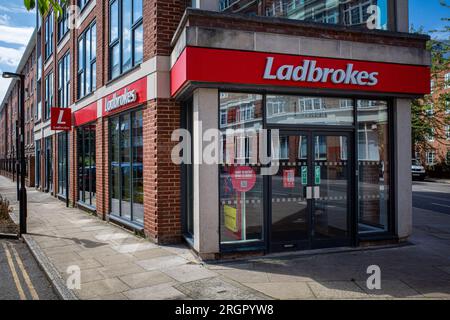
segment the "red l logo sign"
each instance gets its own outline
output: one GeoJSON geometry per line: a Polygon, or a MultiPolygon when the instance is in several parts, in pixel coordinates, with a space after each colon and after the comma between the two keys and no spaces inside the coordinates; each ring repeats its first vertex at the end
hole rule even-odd
{"type": "Polygon", "coordinates": [[[71,113],[71,109],[69,108],[52,108],[51,111],[51,130],[57,130],[70,131],[72,126],[71,121],[72,120],[71,113]]]}

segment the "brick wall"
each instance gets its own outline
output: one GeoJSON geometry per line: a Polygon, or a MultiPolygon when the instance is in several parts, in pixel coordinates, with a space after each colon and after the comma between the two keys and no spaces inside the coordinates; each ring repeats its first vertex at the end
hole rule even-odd
{"type": "Polygon", "coordinates": [[[171,162],[171,150],[176,143],[171,141],[171,135],[173,130],[179,128],[180,124],[180,108],[177,103],[169,99],[158,99],[149,102],[143,113],[144,151],[144,225],[146,235],[158,243],[165,243],[178,242],[181,238],[180,195],[180,168],[171,162]]]}

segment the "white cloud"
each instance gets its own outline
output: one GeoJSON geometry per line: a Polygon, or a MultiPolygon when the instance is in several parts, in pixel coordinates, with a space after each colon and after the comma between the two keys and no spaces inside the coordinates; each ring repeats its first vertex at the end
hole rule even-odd
{"type": "Polygon", "coordinates": [[[6,65],[14,68],[15,69],[19,63],[26,48],[27,47],[23,46],[18,49],[6,47],[1,47],[0,45],[0,64],[6,65]]]}
{"type": "Polygon", "coordinates": [[[0,25],[0,41],[13,44],[17,44],[26,46],[33,32],[34,28],[30,27],[13,27],[2,25],[0,25]]]}
{"type": "Polygon", "coordinates": [[[18,14],[16,13],[25,13],[32,14],[36,12],[33,10],[28,12],[24,6],[16,5],[11,5],[9,4],[8,6],[0,5],[0,12],[5,12],[18,14]]]}
{"type": "Polygon", "coordinates": [[[10,24],[10,16],[6,14],[0,14],[0,25],[6,25],[6,26],[10,24]]]}

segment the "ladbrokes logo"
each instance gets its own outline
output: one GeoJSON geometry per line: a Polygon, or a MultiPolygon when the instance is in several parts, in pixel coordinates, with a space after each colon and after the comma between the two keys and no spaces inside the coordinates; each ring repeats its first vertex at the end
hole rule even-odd
{"type": "Polygon", "coordinates": [[[317,61],[304,59],[302,65],[282,65],[278,68],[274,68],[274,57],[268,57],[267,59],[263,78],[269,80],[274,80],[306,82],[316,83],[320,82],[324,83],[331,82],[335,84],[341,84],[367,86],[374,86],[378,84],[378,72],[371,72],[354,70],[354,66],[352,63],[348,63],[346,69],[323,68],[317,65],[317,61]]]}
{"type": "Polygon", "coordinates": [[[127,105],[136,101],[137,101],[137,95],[136,90],[131,90],[125,89],[124,93],[123,94],[118,96],[116,92],[111,99],[106,101],[106,104],[105,111],[108,112],[112,111],[116,109],[127,105]]]}

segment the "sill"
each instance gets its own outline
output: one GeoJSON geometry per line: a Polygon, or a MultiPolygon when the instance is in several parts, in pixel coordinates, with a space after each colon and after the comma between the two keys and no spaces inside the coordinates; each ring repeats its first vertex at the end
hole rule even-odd
{"type": "Polygon", "coordinates": [[[108,86],[118,81],[131,73],[135,71],[141,67],[142,63],[136,65],[130,69],[122,73],[114,78],[111,79],[106,82],[106,86],[108,86]]]}
{"type": "MultiPolygon", "coordinates": [[[[45,66],[50,59],[51,59],[53,55],[53,51],[44,61],[43,65],[45,68],[45,66]]],[[[39,79],[41,79],[40,77],[39,79]]]]}
{"type": "Polygon", "coordinates": [[[86,210],[91,211],[89,212],[95,213],[96,211],[96,207],[89,205],[81,201],[77,201],[77,205],[81,207],[86,210]]]}
{"type": "Polygon", "coordinates": [[[182,236],[183,238],[186,242],[191,248],[194,248],[194,239],[192,235],[187,233],[184,233],[182,236]]]}
{"type": "Polygon", "coordinates": [[[77,104],[87,99],[95,94],[96,90],[94,90],[80,98],[78,98],[78,100],[76,101],[76,105],[77,104]]]}
{"type": "Polygon", "coordinates": [[[359,233],[358,238],[360,242],[369,241],[374,241],[393,240],[398,240],[398,238],[397,236],[392,234],[393,233],[385,232],[376,232],[374,233],[360,234],[359,233]]]}
{"type": "Polygon", "coordinates": [[[57,39],[57,43],[56,47],[58,48],[60,44],[64,42],[66,38],[70,33],[70,30],[68,30],[58,41],[57,39]]]}
{"type": "Polygon", "coordinates": [[[256,240],[258,241],[253,241],[246,243],[221,244],[220,245],[220,253],[242,252],[243,252],[266,251],[266,246],[264,242],[265,241],[256,240]]]}
{"type": "Polygon", "coordinates": [[[58,192],[57,197],[59,200],[65,200],[63,201],[67,200],[66,196],[62,194],[59,194],[58,192]]]}
{"type": "Polygon", "coordinates": [[[123,218],[115,214],[111,213],[108,216],[110,220],[112,220],[128,227],[139,232],[142,232],[144,229],[145,228],[141,225],[137,223],[123,218]]]}

